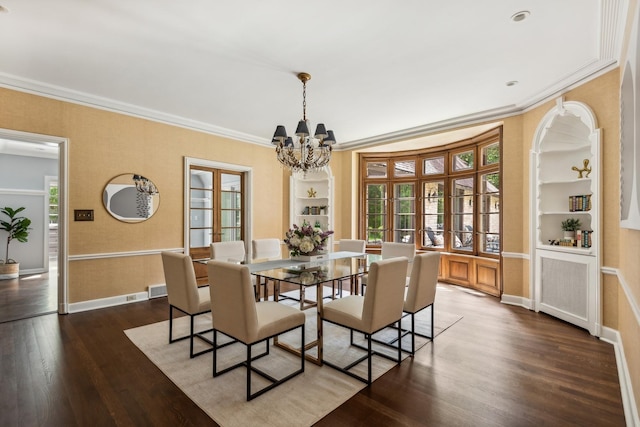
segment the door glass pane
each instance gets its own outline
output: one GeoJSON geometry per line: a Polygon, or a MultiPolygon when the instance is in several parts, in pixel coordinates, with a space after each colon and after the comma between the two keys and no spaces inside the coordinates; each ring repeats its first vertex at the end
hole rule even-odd
{"type": "Polygon", "coordinates": [[[366,215],[366,228],[367,242],[373,244],[381,244],[385,237],[386,229],[387,186],[383,184],[367,184],[366,215]]]}
{"type": "Polygon", "coordinates": [[[227,173],[221,172],[220,175],[220,220],[220,241],[233,241],[242,239],[241,229],[242,227],[242,175],[235,173],[227,173]]]}
{"type": "Polygon", "coordinates": [[[240,223],[240,216],[238,211],[232,210],[221,210],[221,228],[237,227],[240,223]]]}
{"type": "Polygon", "coordinates": [[[211,208],[212,204],[213,192],[209,190],[191,189],[190,192],[190,206],[193,208],[211,208]]]}
{"type": "Polygon", "coordinates": [[[191,218],[190,227],[193,228],[213,228],[213,215],[211,210],[201,209],[190,209],[190,220],[191,218]]]}
{"type": "Polygon", "coordinates": [[[474,168],[474,154],[473,150],[469,150],[471,151],[467,151],[453,155],[452,162],[452,167],[454,171],[459,171],[470,170],[474,168]]]}
{"type": "Polygon", "coordinates": [[[474,232],[473,228],[474,206],[474,177],[466,177],[452,180],[451,214],[451,247],[460,250],[473,251],[473,242],[474,232]]]}
{"type": "Polygon", "coordinates": [[[474,235],[473,230],[473,214],[466,214],[464,215],[453,215],[452,221],[453,225],[451,235],[452,233],[452,247],[458,249],[471,251],[473,248],[473,239],[474,235]]]}
{"type": "Polygon", "coordinates": [[[212,235],[210,229],[190,229],[190,247],[204,247],[209,246],[212,242],[212,235]]]}
{"type": "Polygon", "coordinates": [[[221,191],[241,191],[241,175],[221,173],[221,191]]]}
{"type": "Polygon", "coordinates": [[[483,252],[492,253],[496,254],[500,252],[500,234],[483,234],[482,249],[483,252]]]}
{"type": "Polygon", "coordinates": [[[500,162],[500,156],[499,143],[496,143],[483,147],[481,152],[482,154],[482,165],[485,166],[495,164],[500,162]]]}
{"type": "Polygon", "coordinates": [[[499,234],[499,213],[491,213],[489,214],[480,214],[480,220],[481,224],[480,225],[481,229],[484,233],[488,233],[499,234]]]}
{"type": "Polygon", "coordinates": [[[394,242],[407,243],[414,243],[415,239],[415,184],[412,183],[394,184],[394,192],[395,196],[394,201],[394,242]]]}
{"type": "Polygon", "coordinates": [[[241,193],[223,192],[221,194],[221,204],[222,209],[241,209],[241,193]]]}
{"type": "Polygon", "coordinates": [[[481,200],[479,216],[479,225],[482,236],[480,247],[480,251],[491,253],[499,253],[500,249],[500,195],[499,191],[500,181],[500,173],[495,173],[481,174],[480,182],[481,186],[480,191],[480,200],[481,200]]]}
{"type": "Polygon", "coordinates": [[[404,160],[402,161],[398,161],[394,162],[394,177],[411,177],[415,176],[415,160],[404,160]]]}
{"type": "Polygon", "coordinates": [[[497,173],[490,173],[481,175],[481,186],[480,193],[498,193],[500,186],[500,174],[496,172],[497,173]]]}
{"type": "Polygon", "coordinates": [[[49,188],[49,224],[58,224],[59,206],[58,186],[57,182],[51,182],[49,188]]]}
{"type": "Polygon", "coordinates": [[[429,247],[444,248],[444,181],[439,181],[434,181],[424,182],[422,186],[423,190],[422,195],[422,211],[423,219],[422,246],[429,247]]]}
{"type": "Polygon", "coordinates": [[[366,176],[369,178],[387,178],[387,162],[367,162],[366,176]]]}
{"type": "Polygon", "coordinates": [[[200,256],[207,252],[206,248],[211,244],[214,233],[213,227],[214,223],[213,211],[214,203],[214,195],[213,191],[214,175],[210,170],[190,169],[189,196],[190,196],[189,203],[190,207],[189,218],[189,225],[190,229],[189,234],[190,239],[189,242],[190,248],[202,248],[203,254],[197,254],[200,256]]]}
{"type": "Polygon", "coordinates": [[[435,157],[423,160],[423,175],[427,175],[444,174],[445,171],[444,156],[438,156],[440,157],[435,157]]]}
{"type": "Polygon", "coordinates": [[[222,230],[221,241],[234,241],[241,240],[241,229],[239,228],[228,228],[222,230]]]}
{"type": "Polygon", "coordinates": [[[209,189],[213,189],[213,175],[210,171],[206,171],[202,170],[192,169],[191,172],[191,181],[190,186],[193,188],[209,189]]]}

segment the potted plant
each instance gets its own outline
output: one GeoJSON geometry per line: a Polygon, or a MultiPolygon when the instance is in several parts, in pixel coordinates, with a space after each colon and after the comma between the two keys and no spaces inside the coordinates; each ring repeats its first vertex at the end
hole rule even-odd
{"type": "Polygon", "coordinates": [[[575,231],[581,227],[581,223],[579,219],[575,218],[569,218],[561,222],[561,227],[564,232],[564,238],[569,239],[575,239],[575,231]]]}
{"type": "Polygon", "coordinates": [[[0,220],[0,230],[5,230],[8,234],[6,244],[6,255],[4,260],[0,260],[0,279],[12,279],[19,277],[19,263],[9,257],[9,246],[12,240],[16,240],[20,242],[27,242],[31,223],[30,219],[17,215],[25,209],[25,207],[20,207],[16,209],[9,207],[0,208],[0,213],[6,215],[9,219],[8,221],[0,220]]]}

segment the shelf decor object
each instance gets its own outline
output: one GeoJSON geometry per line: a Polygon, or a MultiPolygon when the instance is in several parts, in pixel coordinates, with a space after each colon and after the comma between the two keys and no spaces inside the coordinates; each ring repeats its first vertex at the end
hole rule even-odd
{"type": "Polygon", "coordinates": [[[580,169],[576,166],[573,166],[571,169],[574,171],[578,172],[578,178],[581,179],[583,178],[583,173],[585,173],[584,177],[588,178],[590,173],[592,169],[589,165],[589,159],[584,159],[583,162],[583,167],[584,168],[580,169]]]}
{"type": "Polygon", "coordinates": [[[305,173],[317,170],[327,165],[331,157],[332,145],[336,143],[334,134],[332,130],[326,130],[324,123],[319,123],[316,128],[314,136],[311,136],[308,128],[309,122],[306,116],[306,83],[311,79],[311,75],[307,73],[299,73],[297,76],[303,85],[303,118],[299,122],[295,134],[298,138],[294,141],[287,133],[284,125],[278,125],[273,137],[272,142],[276,147],[276,152],[278,161],[293,172],[301,172],[305,173]]]}
{"type": "Polygon", "coordinates": [[[601,215],[600,201],[601,187],[601,133],[592,110],[582,102],[564,102],[560,97],[554,107],[541,120],[534,136],[531,154],[530,176],[531,190],[530,282],[533,307],[536,311],[541,311],[588,330],[592,335],[600,336],[602,325],[600,255],[601,215]],[[582,163],[582,167],[576,166],[577,161],[582,163]],[[563,231],[571,234],[563,236],[563,231]]]}

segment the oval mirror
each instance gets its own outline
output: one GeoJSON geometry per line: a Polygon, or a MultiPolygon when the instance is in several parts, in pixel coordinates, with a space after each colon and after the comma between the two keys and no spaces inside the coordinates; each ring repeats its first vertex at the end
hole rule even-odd
{"type": "Polygon", "coordinates": [[[157,211],[160,199],[158,189],[152,181],[142,175],[134,174],[123,174],[115,177],[109,181],[104,190],[103,195],[103,203],[107,211],[115,218],[121,221],[132,223],[148,220],[157,211]]]}

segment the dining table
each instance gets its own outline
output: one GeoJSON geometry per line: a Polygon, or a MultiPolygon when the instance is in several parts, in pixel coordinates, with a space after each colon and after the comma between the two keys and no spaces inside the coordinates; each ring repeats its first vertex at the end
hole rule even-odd
{"type": "MultiPolygon", "coordinates": [[[[329,296],[324,296],[324,288],[342,280],[350,280],[350,293],[358,293],[358,277],[367,273],[370,263],[381,258],[381,255],[342,251],[328,253],[326,258],[312,261],[302,261],[294,259],[286,259],[247,264],[252,275],[256,276],[256,283],[260,283],[263,278],[273,281],[277,284],[274,288],[273,301],[280,301],[281,297],[279,283],[284,282],[300,289],[299,301],[301,310],[316,308],[317,315],[316,330],[316,338],[312,341],[305,343],[305,356],[307,360],[318,365],[322,365],[323,349],[323,332],[322,328],[323,302],[325,298],[336,298],[333,289],[329,296]],[[315,287],[315,300],[312,295],[307,295],[309,289],[315,287]],[[309,352],[314,347],[316,351],[314,355],[309,352]]],[[[273,345],[298,355],[302,350],[280,340],[276,337],[273,345]]],[[[268,300],[269,294],[265,291],[263,298],[268,300]]]]}

